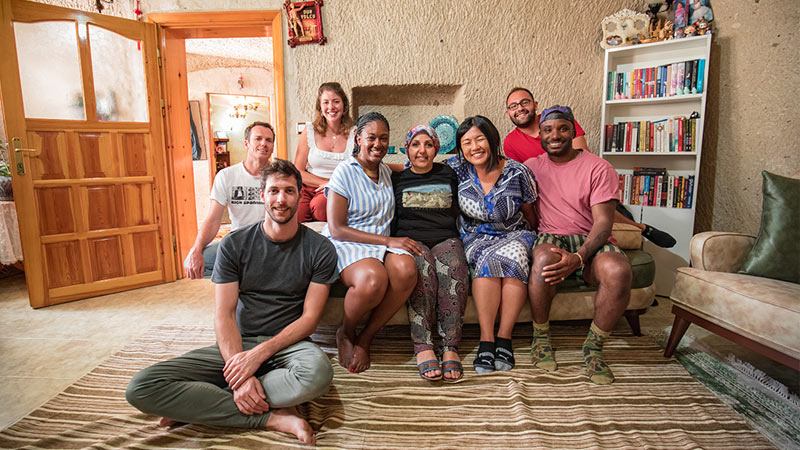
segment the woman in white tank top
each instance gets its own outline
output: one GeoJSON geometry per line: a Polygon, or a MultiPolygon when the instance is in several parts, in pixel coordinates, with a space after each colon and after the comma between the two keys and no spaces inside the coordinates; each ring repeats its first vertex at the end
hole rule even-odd
{"type": "Polygon", "coordinates": [[[349,109],[350,103],[340,84],[335,82],[327,82],[319,87],[315,107],[314,122],[308,122],[300,136],[294,162],[295,166],[300,170],[303,180],[303,187],[297,213],[298,222],[319,221],[327,221],[325,193],[324,188],[335,168],[350,155],[348,150],[353,148],[354,140],[354,128],[349,109]]]}

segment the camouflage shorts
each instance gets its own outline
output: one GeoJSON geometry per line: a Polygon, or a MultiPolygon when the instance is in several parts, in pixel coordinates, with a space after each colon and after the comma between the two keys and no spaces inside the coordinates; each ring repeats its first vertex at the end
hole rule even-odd
{"type": "MultiPolygon", "coordinates": [[[[539,233],[533,247],[547,243],[567,251],[573,253],[577,252],[587,239],[587,235],[560,235],[545,233],[539,233]]],[[[624,254],[624,252],[616,245],[608,241],[591,257],[604,252],[610,252],[624,254]]],[[[573,275],[582,280],[583,273],[583,269],[578,269],[573,275]]]]}
{"type": "MultiPolygon", "coordinates": [[[[533,247],[546,243],[550,244],[573,253],[578,251],[585,242],[588,236],[584,235],[560,235],[545,233],[539,233],[533,247]]],[[[610,242],[608,242],[595,253],[596,254],[607,252],[624,253],[618,246],[610,242]]]]}

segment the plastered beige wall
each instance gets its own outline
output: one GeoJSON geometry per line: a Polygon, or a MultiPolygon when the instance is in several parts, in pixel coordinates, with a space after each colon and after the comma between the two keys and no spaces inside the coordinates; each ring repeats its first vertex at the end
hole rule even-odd
{"type": "Polygon", "coordinates": [[[753,234],[758,232],[761,210],[761,171],[765,170],[788,176],[800,170],[800,110],[797,103],[800,95],[800,3],[796,0],[764,0],[753,2],[727,1],[712,1],[717,32],[712,47],[712,62],[706,116],[708,120],[704,144],[696,225],[696,231],[714,230],[747,232],[753,234]]]}
{"type": "MultiPolygon", "coordinates": [[[[601,34],[599,24],[602,18],[628,6],[643,12],[646,2],[630,0],[572,1],[543,0],[479,1],[432,0],[379,2],[359,0],[327,0],[323,8],[324,31],[329,40],[326,45],[303,45],[291,50],[286,44],[286,21],[284,15],[284,42],[289,152],[292,156],[298,141],[293,124],[311,119],[316,88],[323,81],[338,80],[349,91],[353,86],[421,84],[464,85],[464,115],[483,114],[493,120],[504,135],[512,126],[503,115],[503,100],[508,89],[515,85],[531,87],[543,107],[556,102],[571,105],[586,131],[590,147],[596,152],[599,143],[603,53],[598,44],[601,34]]],[[[757,233],[760,210],[760,170],[766,169],[785,174],[797,172],[800,135],[796,102],[798,91],[800,1],[794,0],[760,0],[755,2],[712,0],[716,31],[712,57],[703,166],[699,186],[697,232],[710,228],[757,233]]],[[[241,9],[281,9],[283,0],[143,0],[144,13],[241,9]]],[[[119,15],[129,17],[130,0],[118,1],[119,15]]],[[[75,6],[88,8],[94,2],[74,0],[75,6]]]]}

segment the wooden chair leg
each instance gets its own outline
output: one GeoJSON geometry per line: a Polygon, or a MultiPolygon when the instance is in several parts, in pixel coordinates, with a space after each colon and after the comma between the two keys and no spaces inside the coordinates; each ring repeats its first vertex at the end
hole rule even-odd
{"type": "MultiPolygon", "coordinates": [[[[690,321],[676,314],[670,335],[668,339],[664,354],[665,357],[671,357],[688,328],[691,323],[690,321]]],[[[673,308],[673,314],[675,311],[673,308]]]]}
{"type": "Polygon", "coordinates": [[[624,315],[635,336],[642,336],[639,317],[646,310],[642,309],[638,310],[625,310],[624,315]]]}

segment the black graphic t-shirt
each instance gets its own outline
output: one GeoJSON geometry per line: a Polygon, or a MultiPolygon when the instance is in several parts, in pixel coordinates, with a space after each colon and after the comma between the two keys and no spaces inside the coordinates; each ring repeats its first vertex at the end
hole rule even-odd
{"type": "Polygon", "coordinates": [[[458,179],[454,171],[446,165],[435,163],[431,171],[425,174],[417,174],[408,169],[391,175],[395,197],[395,215],[392,227],[392,236],[409,237],[423,243],[430,248],[444,240],[458,236],[457,222],[460,213],[457,196],[458,179]]]}

